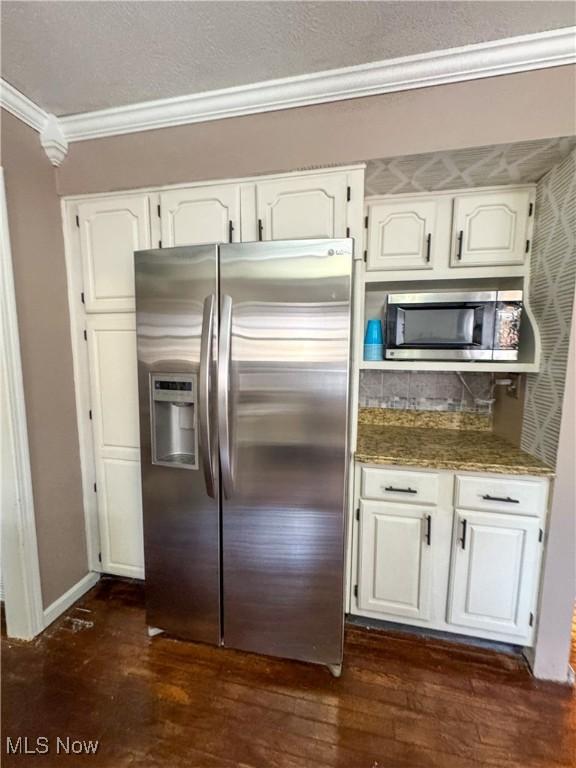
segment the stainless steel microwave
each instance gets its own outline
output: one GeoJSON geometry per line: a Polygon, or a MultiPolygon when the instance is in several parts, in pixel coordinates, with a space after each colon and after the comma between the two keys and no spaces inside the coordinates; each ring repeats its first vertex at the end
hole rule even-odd
{"type": "Polygon", "coordinates": [[[386,315],[386,359],[450,360],[517,360],[518,356],[523,293],[518,290],[508,291],[412,293],[396,293],[388,295],[386,315]]]}

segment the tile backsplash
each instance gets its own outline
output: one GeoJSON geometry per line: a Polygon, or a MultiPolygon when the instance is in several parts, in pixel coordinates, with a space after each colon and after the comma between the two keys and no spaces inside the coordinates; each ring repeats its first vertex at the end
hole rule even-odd
{"type": "Polygon", "coordinates": [[[493,393],[492,374],[488,373],[410,372],[363,370],[360,375],[359,407],[374,407],[426,411],[461,411],[491,414],[493,393]]]}

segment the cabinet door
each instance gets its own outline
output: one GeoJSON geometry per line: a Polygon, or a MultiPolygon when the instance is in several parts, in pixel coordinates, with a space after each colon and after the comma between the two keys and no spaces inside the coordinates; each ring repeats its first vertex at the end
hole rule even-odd
{"type": "Polygon", "coordinates": [[[430,616],[432,533],[434,510],[405,504],[361,501],[360,514],[358,607],[362,610],[395,616],[426,619],[430,616]]]}
{"type": "Polygon", "coordinates": [[[135,311],[133,254],[135,250],[150,248],[151,235],[150,214],[150,204],[148,195],[141,195],[91,201],[78,204],[77,210],[84,283],[85,308],[87,312],[114,312],[135,311]]]}
{"type": "Polygon", "coordinates": [[[539,518],[488,512],[456,510],[451,592],[448,613],[448,622],[457,625],[497,633],[522,637],[528,635],[530,630],[530,617],[538,566],[539,518]]]}
{"type": "Polygon", "coordinates": [[[370,204],[368,216],[368,237],[367,270],[424,270],[433,268],[436,239],[438,204],[435,200],[411,200],[391,201],[370,204]]]}
{"type": "Polygon", "coordinates": [[[104,572],[129,577],[142,577],[144,569],[140,468],[135,318],[133,314],[90,315],[87,319],[87,335],[89,362],[98,508],[101,543],[102,568],[104,572]]]}
{"type": "Polygon", "coordinates": [[[168,191],[160,194],[162,243],[164,247],[181,246],[220,242],[240,242],[240,193],[238,184],[227,184],[168,191]]]}
{"type": "Polygon", "coordinates": [[[511,191],[502,190],[498,192],[488,192],[458,196],[454,200],[454,209],[451,260],[451,267],[522,265],[525,261],[527,250],[527,227],[529,215],[530,195],[529,190],[511,191]]]}
{"type": "Polygon", "coordinates": [[[263,240],[345,237],[347,224],[347,175],[343,173],[284,178],[260,182],[256,185],[257,205],[257,216],[263,240]]]}

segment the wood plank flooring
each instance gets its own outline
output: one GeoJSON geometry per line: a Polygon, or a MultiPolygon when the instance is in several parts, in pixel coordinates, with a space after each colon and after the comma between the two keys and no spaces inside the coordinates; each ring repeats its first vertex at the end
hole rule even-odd
{"type": "Polygon", "coordinates": [[[576,765],[576,699],[571,688],[534,681],[520,658],[405,634],[347,628],[344,673],[338,681],[320,667],[183,642],[161,636],[147,638],[141,584],[104,578],[80,603],[31,644],[2,639],[2,767],[101,766],[108,768],[477,768],[481,766],[544,768],[576,765]],[[49,754],[6,755],[6,737],[28,736],[30,749],[38,736],[49,737],[49,754]],[[56,737],[100,741],[96,755],[55,754],[56,737]]]}

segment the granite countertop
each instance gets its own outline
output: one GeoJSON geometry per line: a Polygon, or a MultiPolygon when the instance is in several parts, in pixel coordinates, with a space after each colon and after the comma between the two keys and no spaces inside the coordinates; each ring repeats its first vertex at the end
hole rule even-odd
{"type": "Polygon", "coordinates": [[[422,412],[421,416],[415,412],[365,408],[360,410],[356,456],[358,462],[428,468],[553,477],[554,471],[540,460],[521,450],[491,431],[489,418],[475,414],[459,414],[435,412],[422,412]]]}

